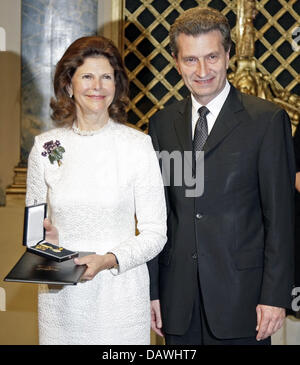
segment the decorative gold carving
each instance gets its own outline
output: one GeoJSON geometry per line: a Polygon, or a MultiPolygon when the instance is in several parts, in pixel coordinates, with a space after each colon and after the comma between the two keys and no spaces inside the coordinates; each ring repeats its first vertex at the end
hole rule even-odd
{"type": "Polygon", "coordinates": [[[237,56],[240,58],[247,57],[254,57],[254,52],[255,30],[253,24],[253,20],[257,14],[256,3],[255,5],[255,0],[240,0],[240,4],[238,5],[237,12],[238,27],[237,28],[237,56]]]}
{"type": "Polygon", "coordinates": [[[257,62],[254,57],[255,31],[253,23],[253,20],[257,14],[256,3],[254,0],[238,0],[237,8],[238,20],[238,27],[236,27],[236,44],[237,54],[236,65],[237,63],[236,71],[232,73],[228,76],[230,82],[244,93],[251,94],[271,101],[276,103],[285,109],[289,115],[292,125],[292,132],[294,133],[300,117],[300,97],[276,85],[271,76],[257,71],[257,62]]]}

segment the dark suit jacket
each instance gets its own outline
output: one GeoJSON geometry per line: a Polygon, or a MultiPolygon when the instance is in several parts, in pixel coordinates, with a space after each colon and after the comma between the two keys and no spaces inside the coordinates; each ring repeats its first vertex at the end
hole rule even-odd
{"type": "MultiPolygon", "coordinates": [[[[172,334],[182,334],[187,330],[191,316],[194,297],[197,286],[197,272],[199,277],[205,310],[209,325],[214,335],[219,338],[236,338],[256,335],[256,305],[261,304],[290,308],[293,279],[293,202],[295,171],[290,122],[286,112],[274,104],[255,97],[243,94],[232,87],[229,94],[204,147],[205,154],[204,177],[204,194],[196,199],[185,197],[187,186],[166,186],[166,197],[168,208],[168,241],[160,256],[149,263],[152,299],[160,299],[164,332],[172,334]]],[[[155,114],[148,127],[156,151],[192,151],[191,122],[191,98],[172,104],[155,114]]],[[[171,181],[174,173],[171,168],[171,181]]]]}
{"type": "MultiPolygon", "coordinates": [[[[295,284],[296,286],[300,286],[300,194],[296,189],[295,196],[295,284]]],[[[300,172],[300,129],[298,124],[298,126],[294,136],[294,145],[296,165],[296,172],[300,172]]]]}

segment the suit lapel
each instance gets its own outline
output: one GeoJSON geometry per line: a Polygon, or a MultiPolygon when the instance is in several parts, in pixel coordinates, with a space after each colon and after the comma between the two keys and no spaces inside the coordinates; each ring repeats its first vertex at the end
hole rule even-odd
{"type": "Polygon", "coordinates": [[[182,149],[182,151],[192,151],[192,145],[191,114],[192,106],[191,99],[192,98],[188,97],[179,110],[177,115],[174,119],[173,122],[177,137],[182,149]]]}
{"type": "Polygon", "coordinates": [[[204,152],[207,153],[219,144],[240,122],[237,116],[237,112],[243,109],[241,101],[241,96],[239,92],[235,88],[231,86],[231,89],[227,98],[222,108],[208,137],[204,147],[204,152]]]}
{"type": "MultiPolygon", "coordinates": [[[[179,110],[177,115],[174,119],[173,122],[177,137],[183,153],[186,151],[192,151],[193,147],[192,146],[192,131],[191,118],[192,104],[191,99],[192,98],[188,97],[179,110]]],[[[192,167],[192,160],[188,159],[187,160],[192,167]]]]}

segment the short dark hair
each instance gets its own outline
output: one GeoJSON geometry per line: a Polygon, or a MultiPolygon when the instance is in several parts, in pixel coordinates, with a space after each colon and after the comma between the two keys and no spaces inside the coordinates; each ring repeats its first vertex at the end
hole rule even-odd
{"type": "Polygon", "coordinates": [[[181,32],[188,35],[196,36],[202,34],[207,33],[214,30],[218,30],[221,32],[223,45],[226,52],[230,49],[231,43],[230,26],[227,19],[223,14],[216,10],[212,8],[206,7],[198,7],[189,9],[181,14],[172,25],[170,31],[170,46],[171,50],[175,57],[178,55],[177,38],[181,32]]]}
{"type": "Polygon", "coordinates": [[[74,99],[69,97],[68,86],[71,84],[71,80],[77,68],[83,64],[85,59],[89,57],[93,57],[102,56],[108,59],[110,64],[114,70],[115,84],[116,89],[114,98],[108,109],[109,116],[116,121],[121,123],[125,123],[127,119],[126,108],[128,104],[128,96],[129,84],[127,75],[125,71],[122,59],[118,50],[111,40],[100,36],[90,36],[80,38],[73,42],[68,48],[60,60],[57,64],[54,79],[54,88],[55,98],[51,98],[50,106],[52,109],[52,113],[51,117],[57,126],[71,126],[76,118],[76,109],[74,99]]]}

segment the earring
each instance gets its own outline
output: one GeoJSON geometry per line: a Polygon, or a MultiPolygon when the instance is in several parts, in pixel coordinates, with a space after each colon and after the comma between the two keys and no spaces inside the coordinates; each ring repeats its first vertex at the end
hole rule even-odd
{"type": "Polygon", "coordinates": [[[71,86],[69,84],[66,88],[66,90],[70,98],[74,97],[73,96],[73,91],[71,86]]]}

